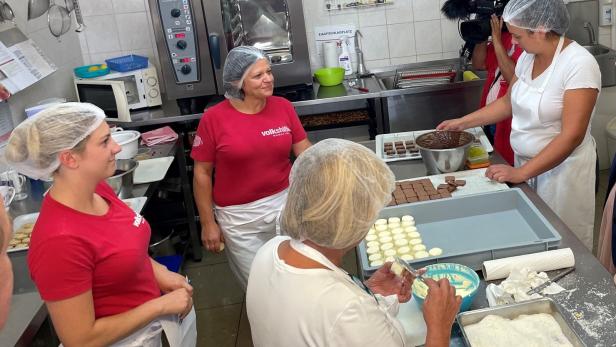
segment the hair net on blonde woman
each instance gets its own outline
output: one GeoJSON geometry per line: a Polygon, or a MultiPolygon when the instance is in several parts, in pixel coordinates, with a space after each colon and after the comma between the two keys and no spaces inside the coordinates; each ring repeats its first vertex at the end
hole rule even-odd
{"type": "Polygon", "coordinates": [[[242,91],[243,81],[247,72],[258,60],[263,59],[269,61],[267,57],[263,51],[252,46],[240,46],[235,48],[234,48],[228,53],[223,70],[223,86],[226,98],[231,98],[243,100],[244,98],[244,92],[242,91]]]}
{"type": "Polygon", "coordinates": [[[505,7],[502,17],[504,21],[515,26],[520,28],[538,32],[548,32],[553,31],[560,35],[564,35],[569,27],[570,20],[568,12],[563,0],[511,0],[505,7]]]}
{"type": "Polygon", "coordinates": [[[58,155],[61,151],[73,148],[100,126],[106,117],[104,111],[96,106],[86,103],[65,103],[49,107],[18,125],[12,132],[5,150],[5,158],[8,164],[27,176],[37,179],[49,178],[60,165],[58,155]]]}
{"type": "Polygon", "coordinates": [[[321,246],[336,249],[343,249],[354,245],[364,238],[380,211],[391,199],[391,194],[395,187],[394,175],[384,162],[376,157],[374,153],[362,145],[342,139],[326,139],[310,147],[299,156],[293,165],[290,176],[290,184],[287,201],[281,215],[281,229],[293,238],[300,240],[309,240],[321,246]]]}

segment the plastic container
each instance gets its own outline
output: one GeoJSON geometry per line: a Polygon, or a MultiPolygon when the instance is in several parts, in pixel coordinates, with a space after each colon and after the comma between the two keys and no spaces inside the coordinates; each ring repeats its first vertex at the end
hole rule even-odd
{"type": "Polygon", "coordinates": [[[110,70],[107,64],[94,64],[92,65],[87,65],[74,68],[74,73],[77,77],[82,78],[93,78],[102,76],[108,74],[110,70]]]}
{"type": "MultiPolygon", "coordinates": [[[[472,303],[477,293],[479,287],[480,281],[479,277],[473,269],[463,265],[451,263],[440,263],[427,266],[424,277],[431,278],[437,281],[443,278],[447,278],[452,286],[456,287],[456,294],[462,296],[462,301],[459,312],[463,312],[469,310],[472,303]]],[[[414,280],[412,287],[412,295],[420,307],[422,307],[426,296],[428,292],[428,287],[422,281],[414,280]]]]}
{"type": "Polygon", "coordinates": [[[345,71],[344,68],[338,67],[332,68],[322,68],[315,71],[314,75],[321,86],[327,86],[325,87],[333,86],[341,84],[344,78],[345,71]]]}
{"type": "Polygon", "coordinates": [[[132,55],[123,56],[104,60],[112,70],[123,72],[131,71],[141,69],[148,68],[148,58],[141,56],[132,54],[132,55]]]}
{"type": "Polygon", "coordinates": [[[476,165],[485,163],[489,161],[489,155],[485,149],[480,145],[474,145],[469,148],[467,158],[468,162],[472,165],[476,165]]]}

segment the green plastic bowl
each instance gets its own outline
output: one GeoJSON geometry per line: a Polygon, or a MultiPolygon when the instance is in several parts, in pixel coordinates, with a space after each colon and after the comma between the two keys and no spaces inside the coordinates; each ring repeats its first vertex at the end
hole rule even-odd
{"type": "Polygon", "coordinates": [[[322,68],[315,71],[314,75],[321,86],[333,86],[341,84],[344,78],[345,69],[339,67],[332,68],[322,68]]]}

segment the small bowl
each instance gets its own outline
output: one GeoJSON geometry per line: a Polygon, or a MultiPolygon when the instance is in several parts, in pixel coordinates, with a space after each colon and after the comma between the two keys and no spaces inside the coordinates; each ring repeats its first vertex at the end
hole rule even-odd
{"type": "MultiPolygon", "coordinates": [[[[462,296],[462,301],[459,312],[467,311],[470,307],[479,287],[480,281],[479,277],[474,270],[464,265],[451,263],[439,263],[426,266],[426,272],[424,277],[431,278],[438,281],[442,278],[447,278],[456,289],[456,294],[462,296]]],[[[422,281],[414,280],[412,287],[412,295],[418,303],[420,307],[422,307],[429,288],[422,281]]]]}
{"type": "Polygon", "coordinates": [[[139,163],[132,159],[116,159],[116,173],[112,176],[106,179],[107,183],[111,186],[115,193],[121,198],[127,198],[132,197],[132,193],[134,172],[137,167],[139,163]]]}
{"type": "Polygon", "coordinates": [[[340,67],[336,67],[332,68],[322,68],[315,71],[314,75],[321,86],[327,86],[325,87],[333,86],[341,84],[344,79],[345,70],[340,67]]]}
{"type": "Polygon", "coordinates": [[[127,130],[112,132],[111,135],[115,142],[122,147],[122,150],[116,154],[116,159],[130,159],[134,158],[137,154],[138,150],[139,140],[141,133],[137,131],[127,130]]]}
{"type": "Polygon", "coordinates": [[[475,138],[473,134],[463,131],[433,131],[428,133],[423,134],[416,138],[416,144],[420,151],[421,156],[429,175],[455,172],[463,169],[465,164],[469,147],[472,145],[475,138]]]}

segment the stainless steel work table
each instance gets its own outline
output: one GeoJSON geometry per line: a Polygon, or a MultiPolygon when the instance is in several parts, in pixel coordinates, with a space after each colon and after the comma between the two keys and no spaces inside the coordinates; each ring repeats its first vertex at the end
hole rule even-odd
{"type": "MultiPolygon", "coordinates": [[[[558,303],[563,310],[565,318],[588,346],[616,346],[616,286],[611,275],[586,248],[562,221],[526,183],[512,186],[522,190],[559,233],[562,237],[560,248],[571,248],[575,256],[575,271],[558,282],[567,291],[550,297],[558,303]]],[[[425,176],[427,172],[421,159],[388,163],[397,180],[401,180],[425,176]]],[[[486,282],[482,280],[480,288],[470,310],[487,307],[488,303],[485,295],[486,282]]],[[[451,346],[464,346],[460,331],[455,325],[452,335],[451,346]]],[[[494,153],[491,159],[493,163],[504,163],[503,159],[494,153]]],[[[370,149],[375,150],[375,140],[361,143],[370,149]]],[[[551,277],[560,271],[555,271],[547,274],[551,277]]]]}

